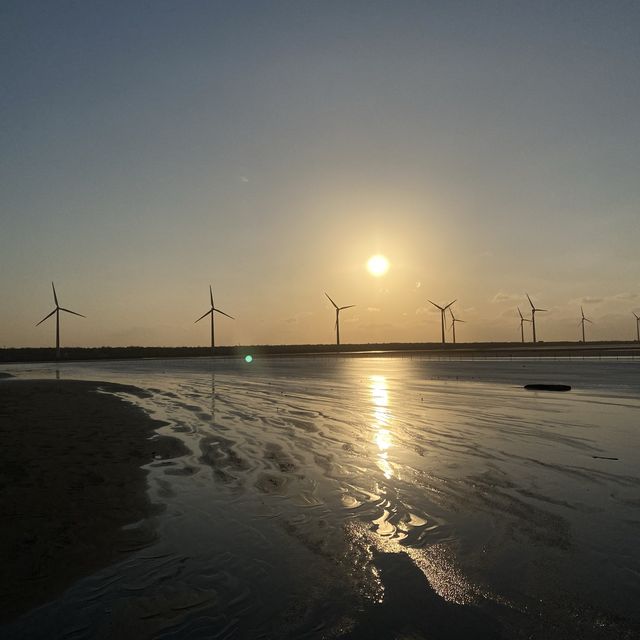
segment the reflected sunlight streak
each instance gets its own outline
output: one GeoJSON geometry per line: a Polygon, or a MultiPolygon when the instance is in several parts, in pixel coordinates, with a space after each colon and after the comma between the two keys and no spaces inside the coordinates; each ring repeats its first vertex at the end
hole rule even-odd
{"type": "Polygon", "coordinates": [[[388,460],[388,450],[393,446],[392,439],[392,432],[387,428],[391,421],[388,407],[389,403],[388,387],[385,376],[374,375],[370,377],[370,388],[373,405],[373,419],[372,427],[374,431],[373,441],[379,450],[376,460],[377,465],[383,473],[386,479],[390,479],[394,475],[392,466],[388,460]]]}

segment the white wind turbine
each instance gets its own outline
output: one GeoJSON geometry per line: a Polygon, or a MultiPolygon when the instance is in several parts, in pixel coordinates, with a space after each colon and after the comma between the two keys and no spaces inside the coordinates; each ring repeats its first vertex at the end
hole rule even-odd
{"type": "Polygon", "coordinates": [[[197,323],[208,315],[211,315],[211,346],[212,350],[215,349],[215,327],[214,316],[216,312],[221,314],[231,319],[236,319],[231,316],[223,311],[214,307],[214,299],[211,284],[210,286],[210,298],[211,308],[193,323],[197,323]]]}
{"type": "Polygon", "coordinates": [[[56,315],[56,358],[60,359],[60,313],[61,311],[85,318],[86,316],[76,312],[59,306],[59,304],[54,284],[52,281],[52,287],[55,306],[54,310],[35,325],[38,326],[54,314],[56,315]]]}
{"type": "Polygon", "coordinates": [[[439,309],[441,313],[441,331],[442,343],[444,344],[446,343],[445,334],[445,316],[446,310],[457,301],[455,300],[443,307],[435,303],[430,300],[428,300],[431,304],[439,309]]]}
{"type": "Polygon", "coordinates": [[[455,326],[456,322],[460,322],[465,323],[466,321],[456,318],[451,308],[449,308],[451,319],[452,320],[451,324],[453,339],[453,344],[456,344],[456,333],[455,326]]]}
{"type": "Polygon", "coordinates": [[[586,317],[585,318],[584,312],[582,306],[580,307],[581,311],[581,318],[580,322],[582,331],[582,342],[584,343],[586,342],[585,337],[585,322],[593,323],[592,322],[592,320],[591,320],[586,317]]]}
{"type": "Polygon", "coordinates": [[[355,307],[357,305],[349,305],[340,307],[331,299],[329,295],[325,292],[326,297],[328,298],[334,307],[336,312],[336,320],[335,324],[336,334],[336,344],[340,346],[340,339],[339,318],[339,314],[342,310],[355,307]]]}
{"type": "Polygon", "coordinates": [[[535,315],[536,311],[544,312],[548,311],[546,309],[536,308],[530,298],[528,294],[526,294],[530,304],[532,317],[531,319],[533,336],[533,343],[537,342],[536,336],[535,315]]]}
{"type": "Polygon", "coordinates": [[[531,320],[523,317],[523,316],[519,308],[518,306],[517,308],[520,319],[521,343],[525,343],[524,332],[524,323],[527,322],[531,322],[531,320]]]}

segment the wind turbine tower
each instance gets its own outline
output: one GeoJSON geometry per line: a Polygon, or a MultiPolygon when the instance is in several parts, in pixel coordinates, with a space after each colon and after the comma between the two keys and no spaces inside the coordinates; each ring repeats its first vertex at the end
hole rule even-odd
{"type": "Polygon", "coordinates": [[[442,344],[446,344],[445,331],[445,315],[446,311],[456,300],[453,301],[443,307],[435,303],[430,300],[427,301],[440,310],[441,314],[441,330],[442,344]]]}
{"type": "Polygon", "coordinates": [[[452,322],[451,323],[452,332],[453,340],[453,344],[456,344],[456,333],[455,326],[456,322],[460,322],[465,323],[466,321],[456,318],[451,308],[449,308],[450,313],[452,322]]]}
{"type": "Polygon", "coordinates": [[[585,337],[585,322],[587,322],[591,323],[593,322],[589,319],[585,317],[584,312],[582,306],[580,307],[581,311],[581,321],[580,321],[582,332],[582,342],[584,343],[586,342],[585,337]]]}
{"type": "Polygon", "coordinates": [[[521,341],[523,343],[525,342],[524,333],[524,323],[527,322],[531,322],[531,320],[523,317],[523,316],[518,306],[517,308],[520,319],[521,341]]]}
{"type": "Polygon", "coordinates": [[[336,332],[336,343],[339,347],[340,343],[339,315],[340,311],[357,306],[355,305],[349,305],[340,307],[331,299],[329,295],[325,292],[326,297],[327,297],[335,308],[336,316],[335,328],[336,332]]]}
{"type": "Polygon", "coordinates": [[[531,313],[532,317],[531,318],[533,338],[533,343],[537,342],[536,336],[535,315],[536,311],[542,312],[546,312],[547,310],[535,307],[528,294],[526,294],[531,307],[531,313]]]}
{"type": "Polygon", "coordinates": [[[209,310],[193,323],[197,323],[208,315],[212,316],[211,317],[211,344],[212,352],[215,348],[215,324],[214,317],[215,313],[219,313],[231,319],[236,319],[231,316],[223,311],[219,309],[215,308],[211,284],[210,286],[210,300],[211,306],[209,310]]]}
{"type": "Polygon", "coordinates": [[[83,315],[65,308],[60,308],[54,284],[52,281],[52,287],[55,306],[54,310],[35,325],[38,326],[54,314],[56,315],[56,359],[60,359],[61,352],[60,349],[60,311],[62,311],[85,318],[86,316],[83,315]]]}
{"type": "Polygon", "coordinates": [[[634,312],[632,312],[636,320],[637,338],[637,342],[639,342],[640,344],[640,316],[634,312]]]}

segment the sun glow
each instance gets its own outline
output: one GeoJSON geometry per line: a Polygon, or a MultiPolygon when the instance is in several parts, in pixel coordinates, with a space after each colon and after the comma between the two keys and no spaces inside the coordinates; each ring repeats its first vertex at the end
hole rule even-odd
{"type": "Polygon", "coordinates": [[[367,268],[370,273],[375,277],[379,277],[383,275],[388,271],[389,267],[389,260],[384,256],[379,254],[373,256],[368,260],[367,264],[367,268]]]}

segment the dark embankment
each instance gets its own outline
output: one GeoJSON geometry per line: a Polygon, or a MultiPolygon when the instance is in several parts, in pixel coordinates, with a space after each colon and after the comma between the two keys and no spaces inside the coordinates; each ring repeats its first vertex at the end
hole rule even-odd
{"type": "MultiPolygon", "coordinates": [[[[581,357],[640,357],[640,342],[594,342],[588,343],[564,342],[542,343],[460,343],[456,344],[426,343],[383,343],[349,344],[256,345],[236,346],[219,346],[213,350],[209,347],[141,347],[137,346],[121,347],[97,347],[93,348],[75,347],[63,348],[60,361],[106,360],[152,358],[223,357],[243,357],[248,354],[255,356],[289,356],[322,355],[379,356],[401,354],[417,354],[435,358],[462,358],[581,357]]],[[[0,348],[0,362],[8,363],[31,362],[56,362],[55,350],[51,348],[0,348]]]]}
{"type": "Polygon", "coordinates": [[[0,511],[3,519],[0,535],[2,578],[0,589],[0,621],[7,622],[32,608],[49,600],[80,578],[116,561],[132,550],[148,544],[155,538],[149,525],[122,531],[123,526],[140,520],[158,511],[160,507],[149,502],[146,490],[146,471],[140,468],[158,456],[165,458],[181,455],[184,451],[179,440],[165,437],[149,439],[160,423],[151,419],[139,408],[107,393],[99,393],[98,389],[142,393],[136,389],[111,384],[75,381],[31,381],[5,380],[0,383],[0,511]]]}

